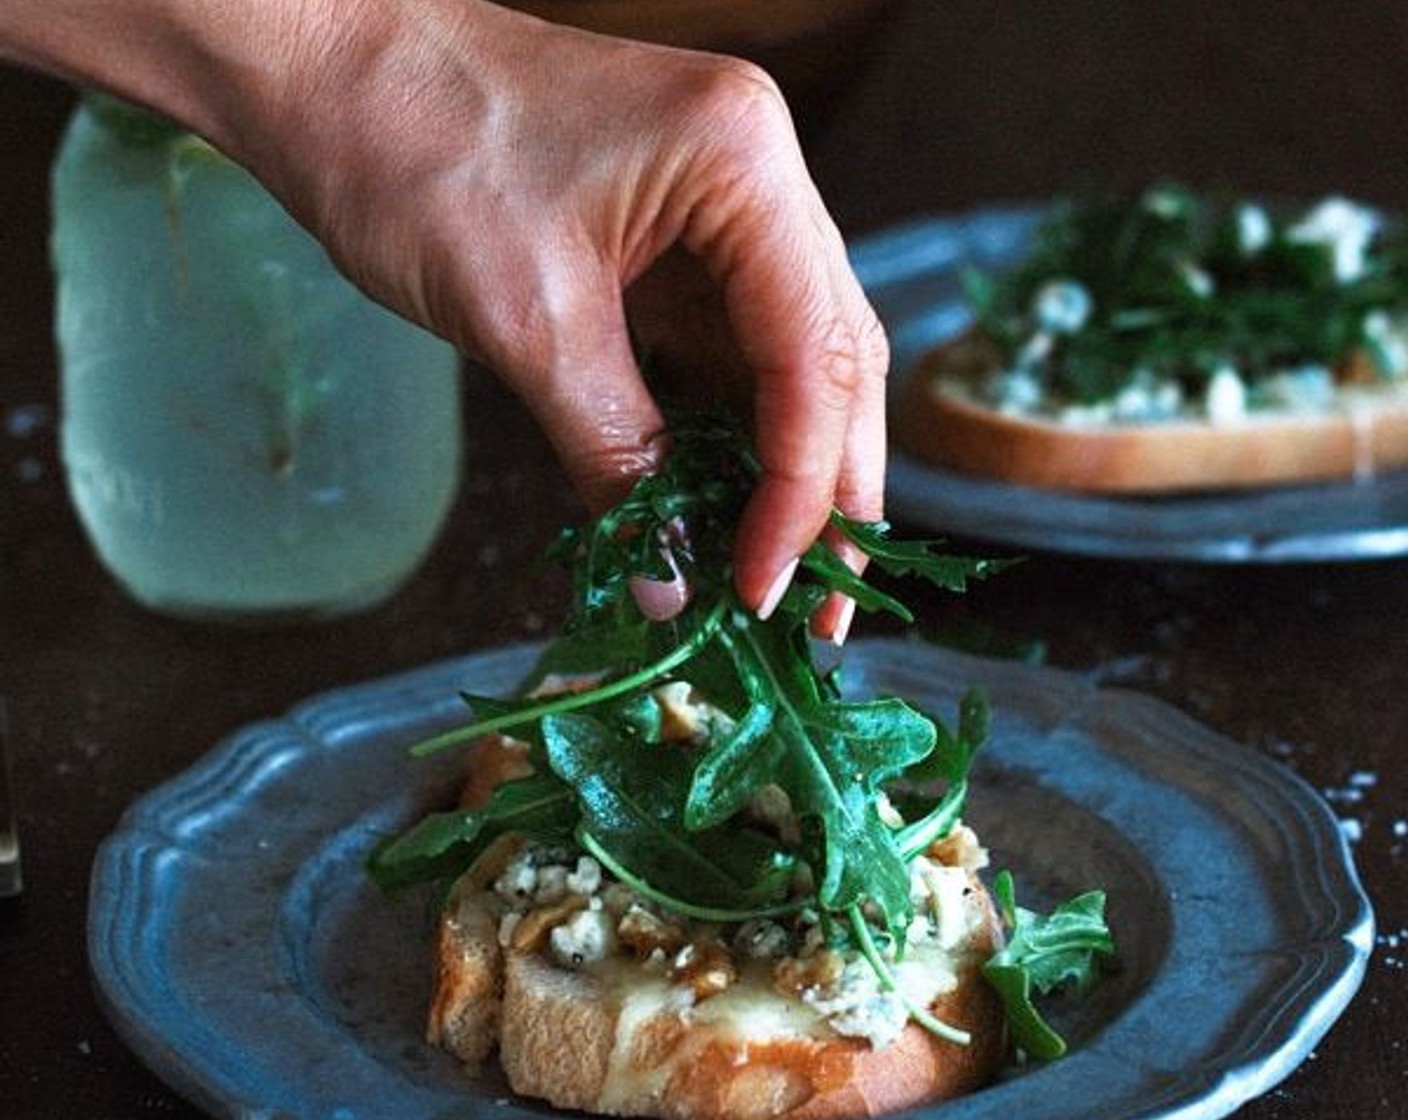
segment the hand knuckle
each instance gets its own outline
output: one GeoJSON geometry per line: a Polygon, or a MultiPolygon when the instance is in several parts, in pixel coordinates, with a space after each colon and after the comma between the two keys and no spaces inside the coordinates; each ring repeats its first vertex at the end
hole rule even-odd
{"type": "Polygon", "coordinates": [[[768,150],[788,140],[791,134],[790,115],[778,86],[769,74],[758,65],[743,59],[728,57],[713,58],[695,74],[693,87],[683,102],[685,117],[714,148],[735,153],[744,162],[752,161],[760,150],[768,150]]]}
{"type": "Polygon", "coordinates": [[[830,407],[847,410],[866,377],[858,335],[849,325],[838,319],[833,319],[820,335],[821,344],[812,369],[813,391],[819,394],[820,402],[830,407]]]}
{"type": "Polygon", "coordinates": [[[891,355],[888,337],[882,322],[868,303],[856,334],[859,359],[863,366],[882,377],[889,366],[891,355]]]}

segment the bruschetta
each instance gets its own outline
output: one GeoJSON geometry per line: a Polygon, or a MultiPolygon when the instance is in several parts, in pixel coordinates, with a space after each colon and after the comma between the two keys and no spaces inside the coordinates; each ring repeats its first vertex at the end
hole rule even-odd
{"type": "MultiPolygon", "coordinates": [[[[1008,1056],[1003,1004],[980,971],[1004,941],[993,900],[978,876],[988,857],[971,830],[959,822],[910,865],[916,911],[903,957],[891,965],[908,998],[883,989],[872,966],[857,952],[830,946],[814,911],[740,922],[706,922],[673,914],[613,879],[594,858],[576,849],[504,842],[458,883],[440,919],[427,1037],[474,1068],[495,1053],[515,1093],[594,1114],[690,1120],[851,1120],[913,1107],[972,1091],[992,1080],[1008,1056]],[[917,1001],[956,1034],[942,1037],[913,1019],[905,1005],[917,1001]]],[[[485,788],[484,774],[519,773],[523,745],[494,736],[476,745],[465,807],[473,807],[485,788]]]]}
{"type": "Polygon", "coordinates": [[[893,412],[896,443],[922,460],[976,475],[1048,489],[1118,493],[1177,493],[1361,478],[1408,464],[1408,252],[1395,224],[1379,212],[1342,198],[1329,198],[1304,211],[1282,212],[1248,201],[1218,202],[1163,185],[1136,196],[1059,203],[1037,234],[1031,255],[1008,273],[966,277],[974,321],[966,331],[923,354],[903,376],[893,412]]]}

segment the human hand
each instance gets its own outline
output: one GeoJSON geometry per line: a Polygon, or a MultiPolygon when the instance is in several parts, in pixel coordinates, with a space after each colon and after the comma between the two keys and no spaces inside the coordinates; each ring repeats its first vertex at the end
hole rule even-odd
{"type": "MultiPolygon", "coordinates": [[[[847,263],[843,244],[807,173],[782,97],[761,70],[738,60],[622,41],[547,24],[473,0],[311,0],[282,44],[256,96],[227,100],[213,139],[249,166],[330,249],[340,266],[371,295],[448,338],[504,378],[535,413],[579,493],[595,512],[616,502],[634,478],[659,462],[662,417],[634,361],[622,294],[673,246],[693,258],[716,287],[721,310],[752,379],[753,422],[763,474],[741,522],[735,555],[737,588],[744,601],[766,614],[775,606],[802,552],[821,534],[858,567],[856,552],[824,531],[831,507],[863,520],[880,517],[885,449],[883,382],[888,356],[884,335],[847,263]]],[[[850,606],[834,599],[813,620],[820,634],[844,633],[850,606]]]]}

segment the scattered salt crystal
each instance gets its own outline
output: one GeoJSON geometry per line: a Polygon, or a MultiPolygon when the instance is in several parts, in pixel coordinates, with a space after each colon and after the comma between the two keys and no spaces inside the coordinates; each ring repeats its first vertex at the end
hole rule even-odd
{"type": "Polygon", "coordinates": [[[1353,818],[1339,819],[1338,825],[1342,834],[1349,843],[1353,844],[1362,839],[1363,829],[1361,822],[1353,818]]]}
{"type": "Polygon", "coordinates": [[[1401,818],[1394,821],[1392,825],[1392,833],[1395,837],[1400,838],[1408,837],[1408,819],[1401,818]]]}
{"type": "Polygon", "coordinates": [[[12,407],[6,413],[4,419],[5,430],[8,435],[17,438],[26,438],[34,435],[48,427],[52,421],[52,411],[44,404],[25,404],[12,407]]]}
{"type": "Polygon", "coordinates": [[[1348,780],[1350,786],[1358,788],[1369,788],[1377,785],[1378,779],[1377,774],[1371,771],[1361,771],[1351,773],[1348,780]]]}

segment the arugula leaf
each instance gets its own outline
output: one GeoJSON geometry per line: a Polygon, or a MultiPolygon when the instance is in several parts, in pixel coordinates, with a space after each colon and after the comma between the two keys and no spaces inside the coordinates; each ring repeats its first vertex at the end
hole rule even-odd
{"type": "Polygon", "coordinates": [[[772,734],[777,712],[774,704],[760,696],[727,734],[713,744],[696,766],[689,788],[685,808],[685,827],[697,830],[723,823],[743,809],[751,797],[772,782],[782,759],[784,744],[782,739],[772,734]]]}
{"type": "Polygon", "coordinates": [[[819,823],[822,840],[808,858],[818,878],[817,899],[824,909],[841,913],[865,900],[873,904],[897,942],[911,915],[908,869],[891,830],[879,816],[878,797],[882,785],[931,752],[937,739],[932,723],[902,701],[884,699],[862,704],[843,703],[819,684],[813,667],[798,658],[790,643],[806,622],[782,631],[752,622],[738,611],[723,639],[755,701],[767,697],[771,706],[767,741],[754,747],[751,758],[740,758],[737,741],[723,743],[703,763],[706,780],[722,769],[749,795],[769,781],[778,783],[788,795],[794,813],[819,823]]]}
{"type": "Polygon", "coordinates": [[[587,715],[571,713],[544,718],[543,734],[551,764],[559,777],[574,788],[582,811],[581,829],[588,831],[598,847],[611,853],[613,866],[629,869],[630,877],[688,907],[744,911],[775,906],[787,897],[795,861],[771,839],[752,829],[709,829],[690,832],[682,827],[682,801],[689,784],[692,762],[683,750],[664,744],[622,751],[619,737],[611,727],[587,715]]]}
{"type": "Polygon", "coordinates": [[[954,555],[940,551],[941,541],[926,540],[898,541],[890,538],[891,526],[885,521],[859,522],[833,511],[830,521],[881,569],[893,576],[919,576],[938,587],[955,592],[966,592],[968,581],[985,579],[1021,562],[1017,559],[1000,560],[954,555]]]}
{"type": "Polygon", "coordinates": [[[495,714],[464,727],[450,730],[416,744],[412,749],[413,754],[424,755],[495,732],[518,728],[550,715],[583,708],[625,695],[666,678],[668,673],[694,656],[701,647],[714,637],[723,614],[723,605],[719,604],[691,634],[654,663],[617,678],[605,681],[590,690],[563,693],[545,697],[531,697],[517,704],[501,704],[495,714]]]}
{"type": "MultiPolygon", "coordinates": [[[[817,542],[808,548],[801,560],[802,567],[822,580],[828,589],[842,593],[853,599],[859,608],[868,612],[887,611],[907,623],[915,620],[912,612],[899,600],[868,583],[855,572],[829,548],[817,542]]],[[[793,609],[805,611],[810,604],[793,604],[793,609]]]]}
{"type": "Polygon", "coordinates": [[[965,780],[975,756],[989,738],[990,715],[986,697],[980,689],[968,689],[959,701],[959,717],[956,730],[952,731],[938,717],[931,717],[935,730],[935,746],[927,757],[906,772],[905,777],[912,784],[940,779],[950,782],[965,780]]]}
{"type": "Polygon", "coordinates": [[[545,648],[525,683],[530,687],[538,685],[552,674],[567,676],[585,676],[593,674],[619,674],[624,668],[639,665],[650,658],[650,626],[644,618],[630,616],[624,612],[609,614],[604,612],[589,626],[581,626],[564,634],[545,648]]]}
{"type": "Polygon", "coordinates": [[[995,877],[992,890],[1005,923],[1012,927],[1008,943],[983,966],[983,974],[1003,1000],[1016,1043],[1031,1056],[1042,1059],[1058,1058],[1065,1053],[1066,1043],[1044,1020],[1033,1003],[1035,995],[1046,994],[1068,982],[1083,990],[1093,982],[1099,962],[1115,955],[1114,943],[1104,919],[1105,894],[1101,891],[1089,891],[1058,906],[1046,916],[1016,906],[1011,873],[1004,870],[995,877]]]}
{"type": "Polygon", "coordinates": [[[577,817],[572,791],[551,773],[536,773],[498,785],[483,809],[446,811],[430,814],[400,836],[389,838],[377,845],[367,859],[367,873],[381,888],[392,890],[431,880],[455,878],[471,867],[496,839],[509,834],[526,836],[549,843],[562,843],[571,837],[577,817]]]}
{"type": "MultiPolygon", "coordinates": [[[[569,569],[574,597],[562,639],[547,649],[534,673],[590,669],[604,672],[600,685],[583,692],[476,706],[476,721],[416,745],[420,755],[494,731],[511,731],[543,744],[554,768],[573,788],[579,820],[625,869],[685,900],[717,906],[731,893],[750,900],[761,888],[721,852],[741,831],[726,825],[766,786],[779,786],[802,821],[801,859],[811,869],[820,908],[838,915],[865,902],[899,942],[911,915],[906,859],[915,853],[881,817],[877,805],[883,787],[940,750],[939,772],[956,773],[964,761],[928,718],[896,699],[847,704],[813,661],[806,627],[809,613],[836,589],[871,607],[909,617],[908,608],[817,548],[773,618],[762,624],[737,601],[731,577],[732,532],[759,468],[738,430],[707,419],[675,426],[672,453],[660,473],[639,481],[625,501],[583,531],[564,533],[553,552],[569,569]],[[733,727],[700,750],[687,771],[663,751],[649,755],[651,766],[663,765],[659,785],[646,781],[632,750],[648,735],[606,709],[644,695],[682,672],[733,720],[733,727]],[[695,600],[670,624],[644,621],[628,592],[631,574],[658,570],[663,548],[691,581],[695,600]],[[672,877],[663,865],[692,866],[682,845],[702,846],[717,830],[720,849],[706,860],[716,871],[672,877]]],[[[889,539],[888,526],[857,523],[837,515],[836,522],[884,571],[918,575],[953,591],[1002,568],[997,562],[943,556],[937,542],[903,543],[889,539]]],[[[423,873],[439,865],[428,856],[460,827],[451,819],[413,835],[423,873]]],[[[929,830],[958,813],[965,785],[953,780],[940,807],[921,824],[929,830]]],[[[755,852],[745,852],[738,864],[756,870],[755,852]]]]}

